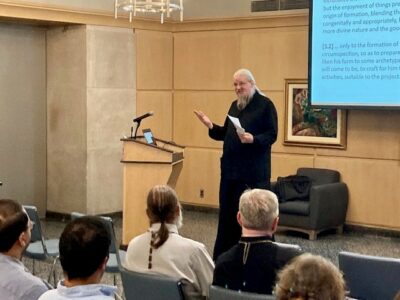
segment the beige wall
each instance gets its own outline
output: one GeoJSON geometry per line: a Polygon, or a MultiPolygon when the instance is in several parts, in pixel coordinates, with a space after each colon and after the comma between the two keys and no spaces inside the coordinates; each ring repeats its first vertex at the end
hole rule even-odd
{"type": "Polygon", "coordinates": [[[132,30],[83,25],[49,30],[47,37],[48,89],[48,211],[66,213],[73,211],[95,214],[114,212],[122,210],[122,167],[120,163],[122,146],[119,140],[124,135],[128,135],[130,120],[135,113],[135,74],[134,35],[132,30]]]}
{"type": "MultiPolygon", "coordinates": [[[[188,146],[186,153],[185,165],[178,184],[178,191],[185,201],[208,206],[218,206],[219,163],[222,143],[210,140],[206,129],[193,115],[193,109],[199,109],[205,112],[214,122],[222,124],[224,120],[231,101],[235,98],[232,88],[232,74],[241,67],[249,68],[256,77],[258,87],[268,94],[273,101],[278,111],[279,119],[279,128],[283,128],[284,97],[284,78],[307,78],[307,62],[301,56],[307,48],[307,29],[306,18],[303,18],[303,25],[295,27],[282,26],[278,23],[272,23],[267,25],[258,25],[258,29],[245,29],[245,24],[238,21],[235,28],[230,24],[229,30],[215,30],[211,29],[198,31],[192,28],[190,32],[175,32],[174,37],[174,138],[176,142],[188,146]],[[200,190],[204,190],[204,198],[200,198],[200,190]]],[[[275,154],[283,151],[283,146],[278,141],[273,148],[273,175],[279,174],[285,171],[292,172],[292,167],[306,163],[312,166],[312,159],[306,159],[301,155],[301,162],[291,156],[291,166],[276,163],[275,154]]],[[[283,136],[280,129],[279,136],[280,141],[283,136]]],[[[311,153],[312,149],[306,149],[306,153],[311,153]]]]}
{"type": "Polygon", "coordinates": [[[46,34],[44,29],[21,25],[0,24],[0,181],[4,182],[0,189],[0,198],[12,198],[23,204],[28,204],[37,206],[41,214],[44,214],[46,207],[46,34]]]}
{"type": "Polygon", "coordinates": [[[47,120],[47,128],[48,132],[47,141],[48,157],[47,155],[48,170],[47,174],[48,182],[47,210],[53,212],[86,211],[86,169],[87,161],[86,148],[87,138],[86,131],[87,123],[86,116],[87,112],[86,101],[86,79],[87,75],[86,60],[86,26],[71,26],[66,29],[60,27],[49,30],[47,34],[47,105],[48,109],[47,120]]]}
{"type": "MultiPolygon", "coordinates": [[[[273,147],[273,178],[292,173],[300,166],[328,167],[338,169],[341,173],[350,190],[350,204],[347,217],[348,223],[399,229],[400,201],[400,111],[348,110],[347,141],[347,150],[295,147],[283,146],[284,110],[284,78],[307,78],[307,50],[308,15],[304,12],[274,13],[264,18],[235,20],[156,25],[156,23],[140,22],[124,25],[123,20],[112,20],[107,17],[37,10],[4,11],[4,16],[59,21],[104,24],[137,28],[133,54],[136,50],[136,66],[132,64],[132,70],[136,69],[137,107],[134,100],[129,104],[116,100],[115,107],[136,106],[137,115],[154,109],[155,115],[143,122],[142,127],[151,127],[157,136],[186,145],[185,166],[177,186],[178,192],[185,201],[201,205],[216,206],[218,193],[220,144],[209,139],[206,131],[193,116],[192,110],[197,107],[208,113],[213,120],[219,123],[223,121],[229,104],[235,98],[232,90],[231,75],[239,67],[249,67],[256,77],[259,87],[270,96],[278,110],[280,130],[278,140],[273,147]],[[205,189],[205,198],[199,198],[199,189],[205,189]]],[[[89,39],[98,47],[109,46],[91,38],[88,29],[84,38],[78,29],[75,40],[68,39],[70,28],[64,32],[70,44],[63,45],[64,41],[59,40],[46,50],[61,54],[53,56],[53,63],[60,63],[53,71],[56,81],[48,80],[48,150],[53,164],[49,168],[48,178],[55,181],[49,184],[49,210],[60,209],[64,194],[71,194],[63,205],[67,205],[67,209],[80,208],[79,197],[93,197],[82,206],[93,206],[94,200],[106,189],[97,185],[118,176],[114,165],[110,170],[113,175],[99,174],[102,158],[108,165],[116,157],[114,145],[108,144],[112,138],[105,123],[114,123],[120,117],[101,114],[110,104],[105,101],[109,96],[118,94],[115,99],[125,99],[124,92],[129,97],[135,93],[134,87],[115,86],[114,80],[109,87],[101,85],[109,79],[107,73],[97,74],[96,67],[92,68],[92,75],[88,74],[90,57],[81,65],[82,57],[88,55],[90,46],[85,46],[89,39]],[[87,178],[91,178],[91,183],[81,184],[87,178]],[[86,88],[80,79],[84,73],[86,88]],[[101,142],[103,133],[108,142],[101,142]],[[64,177],[56,177],[64,171],[64,177]],[[61,45],[69,50],[63,51],[61,45]],[[100,113],[103,120],[98,121],[100,113]]],[[[127,131],[124,127],[130,122],[114,127],[115,136],[127,131]]],[[[105,198],[119,197],[120,191],[111,187],[112,192],[105,198]]],[[[105,205],[103,197],[99,205],[103,210],[114,205],[105,205]]],[[[96,61],[113,61],[113,57],[108,56],[96,61]]],[[[108,35],[100,29],[98,36],[108,35]]],[[[111,67],[107,65],[99,65],[99,69],[111,67]]],[[[117,179],[112,183],[118,185],[117,179]]]]}
{"type": "MultiPolygon", "coordinates": [[[[300,15],[266,18],[264,22],[244,20],[224,22],[203,22],[183,24],[174,27],[173,38],[173,95],[172,104],[173,126],[173,141],[186,146],[184,167],[177,185],[178,193],[185,202],[207,206],[218,206],[219,160],[221,153],[221,143],[208,139],[207,130],[195,119],[192,109],[200,109],[207,113],[217,124],[223,122],[230,103],[236,97],[232,91],[232,74],[237,68],[244,67],[252,70],[259,86],[273,101],[278,111],[279,121],[279,137],[273,147],[272,160],[272,174],[273,178],[294,173],[297,168],[303,166],[339,169],[350,190],[350,202],[347,217],[347,223],[396,229],[400,229],[400,116],[400,111],[362,110],[348,110],[347,129],[347,148],[343,150],[284,146],[284,115],[285,109],[284,88],[285,78],[307,78],[308,26],[308,15],[300,15]],[[204,198],[200,198],[200,189],[204,190],[204,198]]],[[[138,35],[138,45],[141,39],[159,51],[165,46],[152,36],[159,33],[144,31],[142,35],[138,35]]],[[[145,73],[138,68],[138,78],[145,76],[150,82],[156,71],[145,73]]],[[[147,95],[158,92],[156,87],[148,86],[147,95]]],[[[142,53],[138,51],[137,60],[141,61],[142,53]]],[[[141,105],[148,101],[143,98],[141,105]]]]}
{"type": "Polygon", "coordinates": [[[135,61],[134,34],[133,30],[96,26],[87,26],[87,154],[87,213],[95,214],[122,211],[122,166],[120,162],[122,155],[122,144],[118,139],[130,134],[130,125],[135,114],[135,61]]]}
{"type": "MultiPolygon", "coordinates": [[[[154,111],[154,116],[146,119],[142,121],[141,128],[151,128],[155,137],[171,141],[173,132],[172,125],[173,112],[172,105],[173,95],[172,91],[173,83],[173,36],[171,32],[164,32],[144,30],[136,30],[136,55],[137,66],[136,70],[137,74],[137,115],[141,115],[150,111],[154,111]]],[[[140,129],[138,135],[142,134],[140,129]]]]}

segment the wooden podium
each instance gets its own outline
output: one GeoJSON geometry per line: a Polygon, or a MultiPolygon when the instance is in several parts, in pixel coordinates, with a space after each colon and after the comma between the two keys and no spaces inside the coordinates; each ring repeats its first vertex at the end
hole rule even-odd
{"type": "Polygon", "coordinates": [[[123,207],[122,244],[127,245],[132,238],[145,232],[149,228],[149,223],[146,211],[147,194],[152,187],[158,184],[167,184],[174,188],[183,166],[183,158],[184,147],[176,144],[158,139],[154,139],[158,145],[147,144],[143,136],[135,138],[121,139],[123,142],[123,153],[121,162],[123,163],[123,207]]]}

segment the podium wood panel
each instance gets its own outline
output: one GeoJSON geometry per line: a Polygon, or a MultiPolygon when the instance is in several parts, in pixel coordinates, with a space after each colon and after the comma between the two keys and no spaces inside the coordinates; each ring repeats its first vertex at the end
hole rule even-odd
{"type": "Polygon", "coordinates": [[[123,166],[123,209],[122,244],[127,245],[132,238],[146,231],[149,226],[146,208],[147,194],[152,187],[158,184],[167,184],[174,188],[183,166],[183,147],[165,142],[157,139],[157,146],[149,145],[140,138],[136,140],[123,139],[123,156],[122,160],[123,166]]]}

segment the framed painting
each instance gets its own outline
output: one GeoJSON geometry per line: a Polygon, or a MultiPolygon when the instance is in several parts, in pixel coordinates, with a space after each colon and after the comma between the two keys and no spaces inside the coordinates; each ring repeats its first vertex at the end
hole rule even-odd
{"type": "Polygon", "coordinates": [[[308,84],[306,79],[285,79],[285,130],[284,145],[293,146],[301,146],[316,147],[346,149],[346,112],[338,109],[311,107],[308,96],[308,84]]]}

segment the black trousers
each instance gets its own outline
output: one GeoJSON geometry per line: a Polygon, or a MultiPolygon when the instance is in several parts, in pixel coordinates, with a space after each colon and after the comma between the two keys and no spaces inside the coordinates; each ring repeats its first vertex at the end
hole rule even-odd
{"type": "Polygon", "coordinates": [[[219,218],[217,234],[213,255],[214,262],[218,257],[219,255],[225,252],[238,243],[241,236],[241,228],[237,221],[237,214],[239,207],[239,201],[240,197],[245,190],[255,188],[270,189],[270,179],[260,182],[244,182],[244,181],[228,179],[221,177],[219,195],[219,218]]]}

